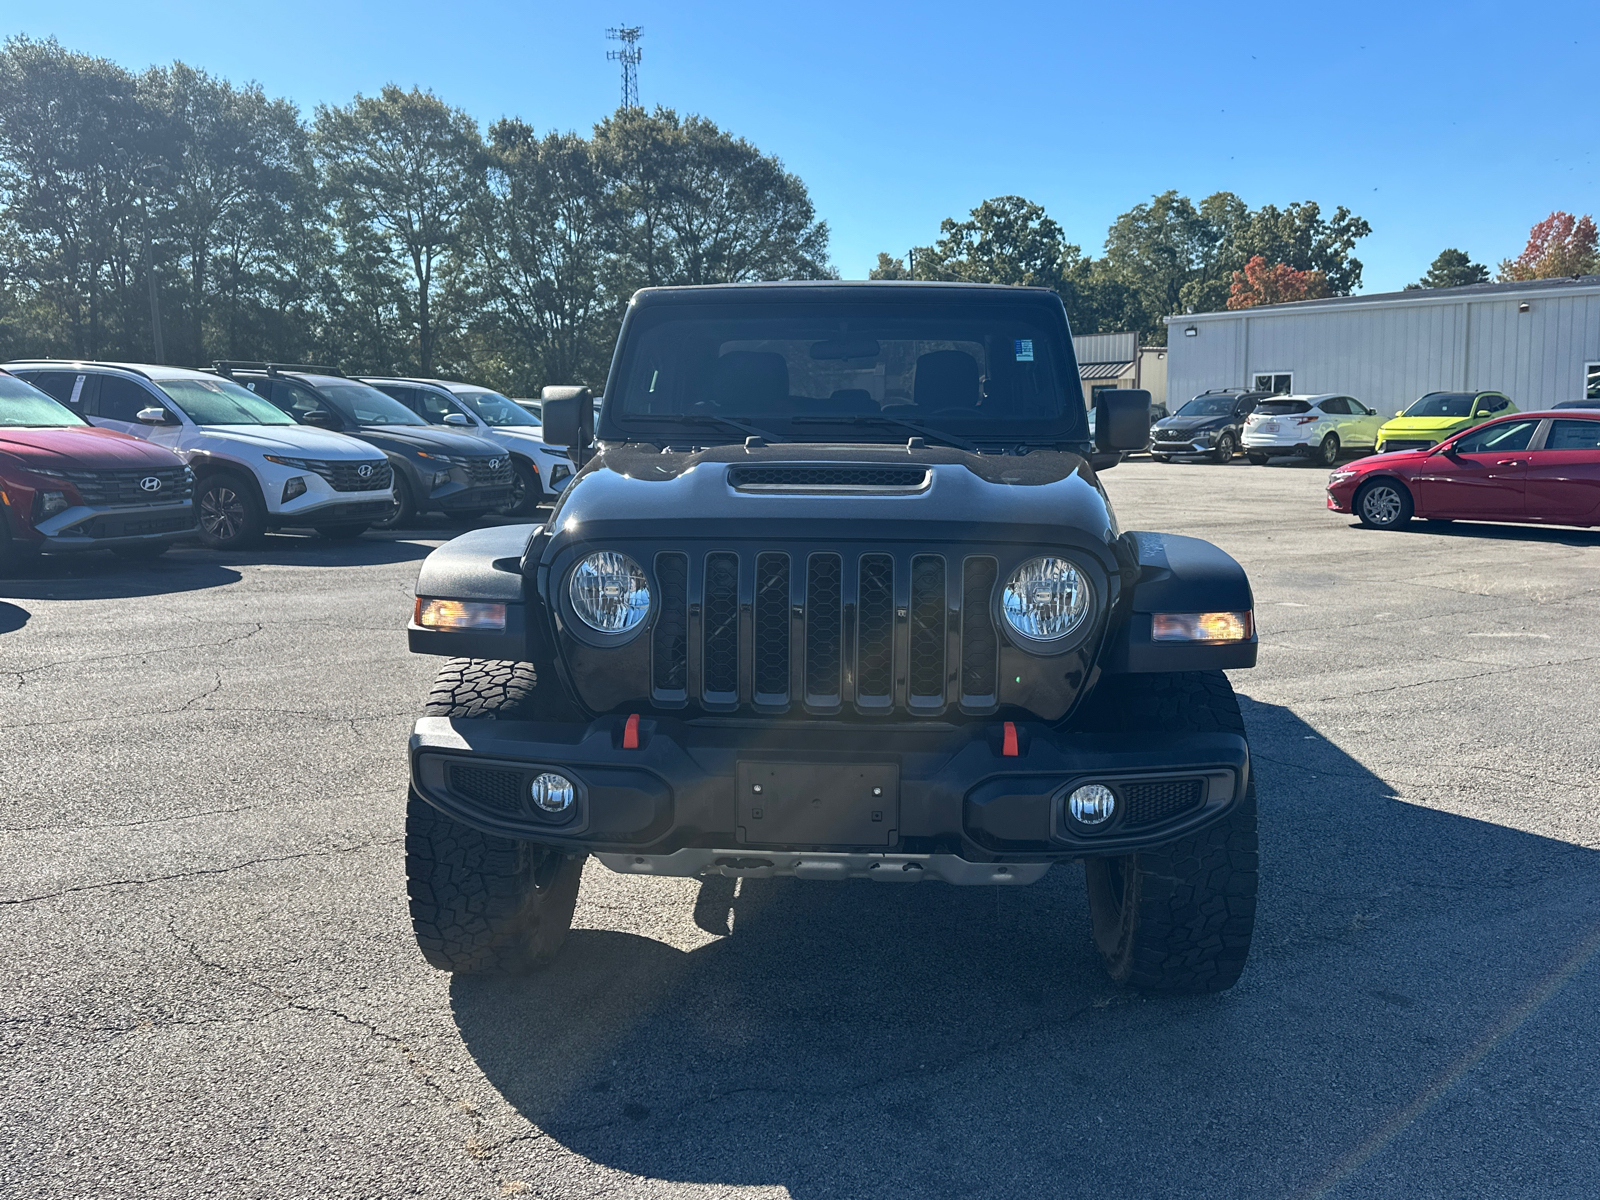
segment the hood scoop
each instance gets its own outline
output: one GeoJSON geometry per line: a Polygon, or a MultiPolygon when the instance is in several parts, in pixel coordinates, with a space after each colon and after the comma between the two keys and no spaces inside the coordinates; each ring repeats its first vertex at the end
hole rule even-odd
{"type": "Polygon", "coordinates": [[[931,481],[931,468],[908,464],[838,463],[814,464],[771,464],[730,466],[727,475],[728,484],[738,492],[765,494],[914,494],[927,490],[931,481]]]}

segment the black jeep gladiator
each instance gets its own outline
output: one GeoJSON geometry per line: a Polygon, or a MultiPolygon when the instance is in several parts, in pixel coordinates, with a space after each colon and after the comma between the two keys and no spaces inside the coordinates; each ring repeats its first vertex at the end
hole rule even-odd
{"type": "Polygon", "coordinates": [[[1257,882],[1256,809],[1244,723],[1224,670],[1255,665],[1253,598],[1242,568],[1218,548],[1190,537],[1122,531],[1096,474],[1148,439],[1148,393],[1101,392],[1092,445],[1065,309],[1051,290],[941,284],[823,282],[644,289],[628,305],[598,418],[585,388],[545,389],[544,438],[569,449],[581,468],[545,523],[475,530],[437,549],[420,569],[410,649],[448,657],[411,739],[406,858],[414,931],[429,962],[455,972],[508,972],[548,961],[568,930],[586,857],[625,874],[1032,884],[1057,863],[1085,863],[1094,939],[1114,980],[1147,989],[1214,992],[1236,982],[1249,952],[1257,882]]]}

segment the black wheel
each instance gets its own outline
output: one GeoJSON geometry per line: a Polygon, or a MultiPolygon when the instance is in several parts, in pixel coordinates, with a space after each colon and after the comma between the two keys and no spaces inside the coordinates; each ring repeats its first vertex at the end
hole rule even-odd
{"type": "Polygon", "coordinates": [[[1268,461],[1268,455],[1257,453],[1250,453],[1246,455],[1248,460],[1252,465],[1265,465],[1268,461]]]}
{"type": "Polygon", "coordinates": [[[1340,451],[1340,444],[1337,435],[1330,433],[1324,437],[1314,454],[1313,461],[1318,465],[1325,467],[1331,467],[1337,462],[1340,451]]]}
{"type": "Polygon", "coordinates": [[[1153,461],[1161,463],[1167,463],[1171,461],[1170,456],[1166,455],[1152,453],[1151,457],[1153,461]]]}
{"type": "MultiPolygon", "coordinates": [[[[464,974],[513,974],[544,966],[555,956],[571,925],[585,857],[559,848],[484,834],[435,809],[413,791],[409,795],[406,825],[406,870],[412,922],[418,945],[427,961],[438,969],[464,974]]],[[[432,716],[523,719],[553,716],[563,707],[557,699],[539,692],[532,664],[483,660],[451,659],[441,669],[424,711],[432,716]]]]}
{"type": "Polygon", "coordinates": [[[1369,528],[1386,530],[1400,527],[1410,521],[1415,510],[1411,494],[1404,484],[1392,478],[1382,477],[1363,484],[1354,497],[1354,510],[1361,523],[1369,528]]]}
{"type": "Polygon", "coordinates": [[[160,557],[165,554],[170,547],[171,542],[164,542],[113,547],[112,552],[116,555],[126,559],[138,561],[149,561],[160,557]]]}
{"type": "Polygon", "coordinates": [[[398,468],[393,473],[394,504],[388,515],[371,523],[371,528],[385,530],[389,530],[406,527],[415,519],[417,512],[413,491],[408,480],[398,468]]]}
{"type": "Polygon", "coordinates": [[[1213,461],[1219,464],[1227,464],[1231,461],[1236,451],[1236,444],[1234,436],[1231,432],[1224,432],[1219,436],[1212,455],[1213,461]]]}
{"type": "Polygon", "coordinates": [[[197,513],[199,537],[203,544],[214,549],[237,549],[249,547],[259,542],[266,530],[266,514],[253,486],[242,477],[231,472],[220,472],[204,477],[197,486],[194,501],[197,513]]]}
{"type": "Polygon", "coordinates": [[[367,523],[356,523],[354,524],[328,525],[320,525],[315,527],[319,536],[330,540],[343,541],[352,540],[360,537],[369,527],[367,523]]]}
{"type": "MultiPolygon", "coordinates": [[[[1203,993],[1225,990],[1238,980],[1247,960],[1254,924],[1259,866],[1254,779],[1250,779],[1243,800],[1223,818],[1190,835],[1152,850],[1125,856],[1084,860],[1094,941],[1113,980],[1152,992],[1203,993]]],[[[1123,730],[1245,733],[1237,701],[1225,674],[1218,672],[1108,677],[1096,694],[1096,723],[1123,730]]]]}
{"type": "Polygon", "coordinates": [[[506,516],[531,516],[543,500],[543,493],[539,476],[531,464],[514,459],[510,501],[497,511],[506,516]]]}

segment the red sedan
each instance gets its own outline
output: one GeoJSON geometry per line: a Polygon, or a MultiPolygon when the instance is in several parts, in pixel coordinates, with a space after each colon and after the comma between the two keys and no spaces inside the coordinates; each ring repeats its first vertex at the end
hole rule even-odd
{"type": "Polygon", "coordinates": [[[1353,513],[1369,528],[1393,530],[1415,517],[1588,526],[1600,525],[1600,410],[1568,409],[1508,415],[1462,432],[1429,449],[1381,454],[1356,461],[1329,474],[1326,505],[1337,512],[1353,513]]]}

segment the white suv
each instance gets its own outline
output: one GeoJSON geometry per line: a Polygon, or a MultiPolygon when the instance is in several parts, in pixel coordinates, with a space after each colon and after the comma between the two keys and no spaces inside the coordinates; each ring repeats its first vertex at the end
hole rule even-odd
{"type": "Polygon", "coordinates": [[[1382,417],[1356,399],[1339,393],[1314,395],[1278,395],[1262,400],[1245,421],[1241,442],[1249,461],[1260,466],[1273,456],[1294,456],[1308,458],[1324,466],[1332,466],[1343,451],[1356,450],[1367,453],[1375,449],[1382,417]]]}
{"type": "Polygon", "coordinates": [[[368,444],[340,433],[300,424],[278,408],[235,383],[210,373],[155,365],[35,360],[8,364],[10,371],[55,397],[93,425],[126,433],[174,450],[196,473],[195,500],[201,541],[215,548],[241,548],[258,540],[267,529],[290,526],[314,528],[328,537],[355,536],[393,507],[392,470],[386,458],[368,444]]]}
{"type": "Polygon", "coordinates": [[[542,439],[540,419],[516,401],[484,387],[442,380],[386,377],[361,377],[361,381],[384,392],[432,424],[456,427],[490,440],[511,454],[514,470],[511,502],[504,512],[516,516],[530,516],[540,504],[551,503],[573,478],[572,460],[565,449],[547,446],[542,439]]]}

